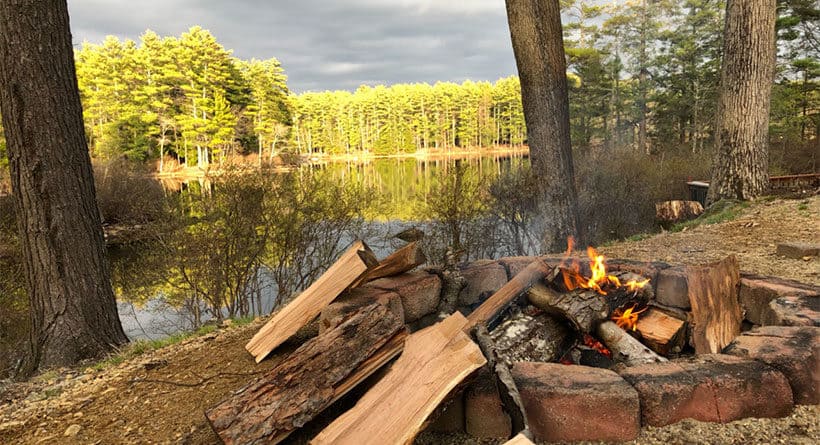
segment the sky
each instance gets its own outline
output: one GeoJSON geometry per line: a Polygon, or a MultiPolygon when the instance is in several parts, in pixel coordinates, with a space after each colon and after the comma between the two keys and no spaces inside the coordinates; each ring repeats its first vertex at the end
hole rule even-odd
{"type": "Polygon", "coordinates": [[[461,82],[467,79],[493,81],[516,73],[503,0],[139,0],[68,0],[73,40],[78,45],[85,41],[99,43],[108,35],[135,40],[148,28],[163,36],[178,36],[196,24],[208,29],[224,47],[241,59],[277,57],[289,78],[288,85],[295,92],[347,89],[354,90],[361,85],[448,81],[461,82]]]}

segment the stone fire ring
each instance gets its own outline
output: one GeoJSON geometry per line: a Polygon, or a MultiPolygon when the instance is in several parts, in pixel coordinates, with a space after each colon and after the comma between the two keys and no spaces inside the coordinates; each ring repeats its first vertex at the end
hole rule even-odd
{"type": "MultiPolygon", "coordinates": [[[[739,298],[747,323],[754,327],[739,336],[719,354],[707,354],[627,368],[617,373],[612,370],[575,365],[519,361],[512,369],[535,439],[542,441],[625,441],[636,438],[642,425],[663,426],[689,418],[702,421],[725,423],[744,418],[784,417],[790,414],[795,404],[820,404],[820,287],[777,278],[741,273],[739,298]]],[[[374,281],[327,307],[321,317],[320,327],[333,326],[333,320],[351,309],[376,298],[404,318],[412,328],[434,323],[443,283],[435,270],[427,270],[374,281]]],[[[441,432],[464,432],[478,438],[509,438],[512,432],[510,418],[503,410],[498,392],[489,374],[480,373],[460,398],[451,403],[429,428],[441,432]]],[[[535,257],[509,257],[496,260],[480,260],[460,267],[467,284],[458,297],[459,308],[466,312],[493,293],[533,261],[535,257]]],[[[641,262],[609,259],[606,264],[610,271],[630,271],[650,278],[655,287],[655,300],[666,306],[689,311],[688,292],[684,267],[657,262],[641,262]]],[[[550,265],[557,265],[562,258],[541,257],[550,265]]]]}

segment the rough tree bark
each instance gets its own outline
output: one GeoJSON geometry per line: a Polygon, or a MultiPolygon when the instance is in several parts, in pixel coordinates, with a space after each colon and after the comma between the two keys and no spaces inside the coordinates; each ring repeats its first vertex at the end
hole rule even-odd
{"type": "Polygon", "coordinates": [[[747,200],[761,196],[768,190],[768,131],[771,89],[774,73],[776,0],[728,0],[726,7],[725,30],[716,140],[716,150],[708,201],[713,202],[725,198],[747,200]]]}
{"type": "Polygon", "coordinates": [[[74,63],[66,0],[5,0],[0,3],[0,104],[7,142],[13,189],[23,252],[31,319],[30,354],[22,372],[29,373],[39,368],[74,364],[80,360],[99,356],[128,341],[119,320],[106,256],[100,215],[96,204],[94,183],[84,130],[74,63]]]}
{"type": "Polygon", "coordinates": [[[521,84],[523,108],[528,131],[527,135],[533,171],[541,177],[538,190],[541,221],[538,221],[544,250],[557,252],[565,247],[567,237],[571,235],[581,241],[577,194],[575,186],[571,147],[566,66],[558,0],[505,0],[511,36],[521,84]]]}

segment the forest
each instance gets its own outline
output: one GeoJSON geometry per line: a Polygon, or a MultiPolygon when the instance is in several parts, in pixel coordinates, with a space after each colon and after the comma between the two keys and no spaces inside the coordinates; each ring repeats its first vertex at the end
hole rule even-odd
{"type": "MultiPolygon", "coordinates": [[[[162,37],[148,30],[136,42],[109,37],[100,43],[84,43],[74,51],[87,135],[92,156],[103,160],[123,157],[138,161],[163,161],[172,158],[185,165],[203,167],[233,155],[258,154],[260,161],[284,152],[300,154],[390,154],[444,152],[523,146],[527,141],[518,77],[510,76],[493,82],[475,81],[362,86],[355,91],[291,92],[284,69],[277,59],[240,61],[208,31],[196,26],[178,37],[162,37]]],[[[573,149],[585,153],[592,149],[630,148],[640,153],[659,154],[669,150],[701,152],[712,148],[721,54],[724,0],[641,1],[602,6],[582,1],[564,1],[564,35],[567,59],[573,149]]],[[[772,95],[770,133],[773,173],[797,173],[816,170],[818,161],[810,142],[820,131],[820,64],[818,58],[817,9],[810,0],[783,0],[778,3],[778,64],[772,95]]],[[[7,163],[0,138],[0,163],[7,163]]]]}

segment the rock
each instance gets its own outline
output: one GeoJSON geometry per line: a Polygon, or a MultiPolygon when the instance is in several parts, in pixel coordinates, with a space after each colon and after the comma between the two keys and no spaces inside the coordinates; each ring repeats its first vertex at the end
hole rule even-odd
{"type": "Polygon", "coordinates": [[[748,417],[764,418],[773,417],[783,417],[791,413],[793,405],[792,392],[784,375],[775,369],[761,362],[721,354],[707,354],[689,358],[625,368],[619,373],[639,392],[643,424],[654,426],[663,426],[689,418],[701,421],[725,423],[748,417]]]}
{"type": "Polygon", "coordinates": [[[525,268],[536,259],[536,257],[530,256],[516,256],[514,257],[504,257],[499,259],[498,262],[502,267],[504,267],[507,273],[507,279],[508,281],[514,277],[518,273],[525,268]]]}
{"type": "Polygon", "coordinates": [[[494,377],[486,369],[482,369],[477,377],[468,388],[465,395],[464,410],[466,432],[470,435],[477,438],[509,438],[511,434],[511,420],[508,414],[502,408],[502,402],[494,381],[494,377]]]}
{"type": "Polygon", "coordinates": [[[445,433],[460,433],[465,431],[465,410],[463,397],[457,397],[451,401],[431,424],[428,429],[431,431],[445,433]]]}
{"type": "Polygon", "coordinates": [[[686,310],[690,310],[691,306],[689,299],[687,277],[685,266],[676,266],[661,270],[658,274],[657,282],[655,285],[655,297],[658,302],[664,305],[686,310]]]}
{"type": "Polygon", "coordinates": [[[334,328],[343,322],[349,314],[356,312],[357,310],[374,302],[380,303],[388,307],[400,320],[404,320],[405,316],[400,296],[394,292],[371,287],[361,287],[350,290],[322,310],[319,319],[319,333],[321,333],[334,328]]]}
{"type": "Polygon", "coordinates": [[[785,296],[771,301],[769,304],[769,310],[764,312],[761,324],[769,326],[811,326],[820,327],[820,297],[785,296]]]}
{"type": "Polygon", "coordinates": [[[414,322],[425,315],[433,313],[438,307],[441,291],[441,280],[437,275],[424,272],[413,272],[391,277],[375,280],[363,286],[396,292],[400,295],[406,323],[414,322]]]}
{"type": "Polygon", "coordinates": [[[486,299],[507,283],[507,274],[505,268],[495,261],[479,261],[468,264],[461,269],[461,274],[466,280],[466,285],[459,294],[458,299],[458,305],[463,306],[467,306],[474,305],[486,299]]]}
{"type": "Polygon", "coordinates": [[[582,366],[547,363],[521,362],[515,364],[512,373],[522,398],[532,432],[537,440],[553,442],[578,441],[626,441],[635,439],[640,431],[640,408],[638,394],[635,389],[613,371],[582,366]]]}
{"type": "Polygon", "coordinates": [[[82,428],[79,424],[71,424],[65,431],[63,435],[66,437],[75,437],[78,435],[82,428]]]}
{"type": "Polygon", "coordinates": [[[777,244],[776,254],[795,259],[801,259],[805,257],[811,257],[820,255],[820,245],[802,242],[786,242],[777,244]]]}
{"type": "Polygon", "coordinates": [[[724,349],[724,353],[758,360],[780,370],[789,381],[795,403],[799,404],[812,405],[820,403],[820,328],[814,327],[790,327],[768,326],[753,329],[739,336],[724,349]]]}
{"type": "Polygon", "coordinates": [[[739,299],[741,305],[745,312],[745,318],[756,325],[764,325],[766,320],[771,320],[773,316],[769,305],[771,301],[778,298],[791,296],[804,297],[820,296],[820,288],[813,286],[789,280],[751,274],[742,274],[740,282],[739,299]]]}

